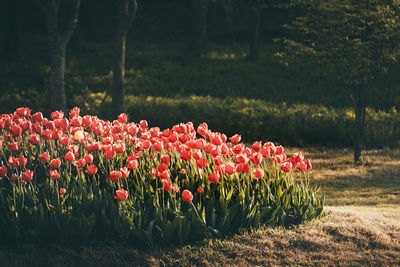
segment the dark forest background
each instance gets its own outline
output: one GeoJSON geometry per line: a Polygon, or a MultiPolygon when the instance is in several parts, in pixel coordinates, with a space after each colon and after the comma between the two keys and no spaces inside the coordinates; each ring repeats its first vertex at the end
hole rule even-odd
{"type": "MultiPolygon", "coordinates": [[[[285,48],[281,38],[289,35],[296,40],[296,35],[284,26],[293,22],[296,17],[306,14],[307,10],[300,7],[286,6],[270,1],[251,1],[229,0],[207,1],[205,31],[202,36],[202,23],[198,9],[194,8],[194,1],[180,0],[148,0],[138,2],[137,15],[129,31],[127,39],[125,75],[124,79],[126,110],[133,121],[147,119],[152,127],[168,128],[177,123],[191,120],[196,124],[206,121],[212,129],[231,134],[240,132],[246,140],[266,139],[291,145],[321,145],[348,146],[353,144],[354,116],[353,105],[342,79],[306,62],[287,62],[276,56],[285,48]]],[[[19,106],[28,106],[34,110],[47,110],[48,77],[50,64],[46,18],[36,1],[17,0],[13,1],[2,0],[0,8],[1,19],[0,38],[0,113],[11,112],[19,106]]],[[[79,106],[83,113],[90,113],[108,119],[114,119],[112,108],[113,42],[118,24],[118,1],[100,0],[82,0],[79,12],[79,23],[66,49],[65,89],[68,108],[79,106]]],[[[367,147],[395,146],[399,145],[400,67],[396,62],[389,71],[377,74],[367,94],[366,123],[363,139],[367,147]]],[[[59,16],[61,32],[65,27],[72,9],[71,2],[61,1],[59,16]]]]}

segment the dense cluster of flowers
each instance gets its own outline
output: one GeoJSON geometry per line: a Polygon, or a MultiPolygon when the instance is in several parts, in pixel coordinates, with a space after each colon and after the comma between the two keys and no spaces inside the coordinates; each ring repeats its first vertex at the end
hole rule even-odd
{"type": "Polygon", "coordinates": [[[252,195],[251,190],[256,192],[257,180],[267,181],[273,177],[288,177],[293,180],[295,172],[306,174],[312,167],[310,161],[305,161],[302,153],[296,153],[291,157],[287,157],[282,146],[276,146],[271,142],[255,142],[248,148],[241,140],[241,136],[236,134],[228,138],[225,134],[210,131],[206,123],[200,124],[196,129],[191,122],[174,126],[170,129],[161,130],[157,127],[149,128],[145,119],[138,123],[128,122],[127,114],[121,114],[116,121],[104,121],[95,116],[81,116],[79,108],[73,108],[66,117],[62,111],[54,111],[47,120],[39,111],[33,114],[30,109],[21,107],[12,114],[1,114],[0,119],[0,179],[11,182],[0,187],[1,196],[14,212],[20,210],[16,198],[20,195],[33,198],[41,200],[45,187],[51,188],[57,197],[57,206],[61,213],[69,213],[68,202],[60,201],[70,196],[82,194],[82,188],[95,186],[104,191],[101,197],[115,199],[119,208],[129,210],[130,206],[137,213],[139,205],[147,205],[146,196],[153,198],[153,206],[158,206],[163,210],[186,212],[190,209],[203,224],[210,225],[206,221],[208,209],[205,202],[224,198],[226,202],[234,195],[241,195],[242,190],[247,190],[246,194],[252,195]],[[230,193],[224,192],[232,188],[230,193]]]}

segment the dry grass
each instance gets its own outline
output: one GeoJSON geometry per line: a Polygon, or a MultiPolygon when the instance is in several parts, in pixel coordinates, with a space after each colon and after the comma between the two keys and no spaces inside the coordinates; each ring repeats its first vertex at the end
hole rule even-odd
{"type": "Polygon", "coordinates": [[[306,158],[312,159],[313,167],[313,182],[321,186],[323,194],[326,194],[326,205],[358,205],[377,206],[400,205],[400,150],[390,149],[363,151],[362,165],[354,167],[352,149],[335,149],[313,148],[306,149],[292,148],[288,152],[303,151],[306,158]]]}
{"type": "Polygon", "coordinates": [[[62,266],[191,266],[250,266],[316,265],[320,266],[324,265],[357,266],[363,265],[376,266],[400,266],[400,208],[388,208],[350,207],[328,207],[329,215],[322,220],[311,222],[291,230],[264,228],[231,237],[224,240],[206,240],[197,244],[160,251],[147,251],[141,252],[133,249],[117,247],[100,249],[89,247],[72,249],[53,247],[45,249],[41,248],[27,247],[19,251],[0,251],[1,266],[62,266]]]}
{"type": "Polygon", "coordinates": [[[238,235],[230,239],[222,241],[211,241],[207,244],[196,246],[187,246],[178,250],[153,258],[153,263],[161,263],[170,266],[177,265],[184,266],[193,265],[244,266],[253,265],[258,266],[281,265],[381,265],[400,265],[400,210],[379,208],[367,209],[361,209],[357,207],[329,207],[330,216],[322,221],[316,221],[291,230],[265,228],[248,234],[238,235]]]}
{"type": "MultiPolygon", "coordinates": [[[[195,244],[174,248],[152,251],[140,251],[129,248],[114,246],[109,248],[81,247],[75,249],[55,246],[46,249],[28,246],[18,250],[0,250],[0,266],[130,266],[134,265],[147,266],[186,266],[193,265],[206,266],[210,265],[223,266],[281,266],[285,265],[350,266],[368,265],[373,266],[400,266],[400,150],[373,150],[364,152],[363,166],[353,167],[351,149],[303,149],[305,156],[313,160],[313,182],[320,185],[329,205],[326,209],[328,215],[321,220],[311,222],[290,230],[280,229],[264,228],[234,236],[223,240],[208,240],[195,244]]],[[[292,149],[288,152],[300,150],[292,149]]]]}

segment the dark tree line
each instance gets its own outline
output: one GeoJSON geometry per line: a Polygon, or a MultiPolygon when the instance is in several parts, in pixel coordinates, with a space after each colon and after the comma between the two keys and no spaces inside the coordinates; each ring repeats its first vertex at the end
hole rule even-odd
{"type": "Polygon", "coordinates": [[[114,51],[112,68],[113,72],[112,87],[112,112],[114,117],[126,110],[124,100],[124,83],[126,44],[129,39],[183,42],[187,44],[188,50],[192,55],[201,56],[207,51],[207,44],[210,40],[230,44],[237,42],[248,43],[248,60],[258,60],[258,45],[260,41],[271,41],[273,38],[292,35],[285,39],[289,57],[318,63],[343,81],[354,103],[355,119],[355,148],[354,161],[358,162],[361,155],[362,139],[367,103],[366,94],[377,73],[385,72],[398,59],[398,37],[399,5],[397,0],[392,0],[382,3],[378,1],[330,0],[323,2],[311,0],[288,0],[284,1],[270,0],[150,0],[146,1],[128,0],[39,0],[33,1],[11,0],[2,0],[1,9],[3,29],[0,33],[5,59],[9,61],[18,61],[21,56],[21,40],[24,35],[48,36],[48,54],[50,69],[48,79],[48,110],[65,110],[67,105],[64,83],[65,64],[68,45],[75,32],[75,42],[90,41],[113,42],[114,51]],[[291,26],[283,28],[284,23],[291,26]]]}
{"type": "Polygon", "coordinates": [[[76,41],[113,39],[114,44],[112,94],[113,104],[113,116],[125,111],[124,94],[125,50],[129,31],[134,20],[138,17],[139,26],[132,29],[132,36],[147,36],[140,31],[152,32],[152,23],[160,27],[159,33],[161,34],[163,25],[167,21],[175,21],[175,28],[170,29],[171,35],[176,31],[183,33],[180,40],[187,43],[194,55],[199,56],[206,52],[208,39],[213,36],[227,44],[239,41],[245,41],[249,43],[249,59],[257,59],[257,45],[259,41],[262,23],[261,7],[268,1],[260,0],[194,0],[188,1],[180,0],[164,1],[158,0],[139,2],[135,0],[119,0],[115,1],[99,0],[40,0],[25,2],[21,0],[3,0],[3,12],[6,16],[3,21],[5,25],[4,48],[8,60],[19,60],[21,36],[26,35],[38,35],[47,36],[49,50],[48,54],[50,69],[48,77],[48,110],[65,109],[67,105],[64,82],[65,64],[68,45],[74,33],[76,41]],[[33,23],[32,17],[42,23],[33,23]],[[168,14],[165,9],[174,13],[168,14]],[[140,12],[136,11],[140,5],[140,12]]]}
{"type": "Polygon", "coordinates": [[[189,1],[177,0],[168,3],[158,0],[139,2],[135,0],[120,0],[116,1],[98,0],[38,0],[26,3],[21,0],[3,0],[3,9],[5,29],[4,50],[8,60],[17,60],[19,56],[21,36],[27,34],[46,35],[48,40],[48,54],[50,69],[48,77],[48,110],[65,109],[67,105],[64,82],[65,64],[68,45],[73,35],[78,43],[83,39],[98,38],[93,32],[99,31],[98,33],[114,40],[112,96],[113,102],[113,116],[125,111],[124,94],[125,52],[128,35],[134,20],[139,17],[141,23],[132,36],[141,35],[140,30],[147,27],[147,16],[155,20],[159,26],[167,20],[176,20],[176,27],[182,27],[183,36],[181,41],[186,42],[194,55],[200,56],[206,52],[207,42],[213,30],[216,36],[223,34],[222,40],[226,43],[233,43],[239,40],[249,42],[249,59],[253,60],[257,59],[257,45],[259,41],[262,23],[262,9],[268,1],[260,0],[193,0],[189,1]],[[42,22],[30,28],[28,33],[23,26],[31,23],[32,15],[27,16],[27,10],[42,13],[36,14],[36,18],[42,17],[42,22]],[[172,12],[157,13],[157,18],[151,11],[165,8],[172,12]],[[216,25],[222,25],[220,32],[214,29],[216,25]],[[139,5],[142,12],[136,12],[139,5]],[[156,21],[162,19],[165,21],[156,21]]]}

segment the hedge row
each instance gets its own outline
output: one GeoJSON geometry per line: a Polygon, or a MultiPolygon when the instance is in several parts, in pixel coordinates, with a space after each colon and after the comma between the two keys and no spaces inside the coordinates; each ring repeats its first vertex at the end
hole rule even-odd
{"type": "MultiPolygon", "coordinates": [[[[354,122],[355,116],[353,110],[349,108],[345,109],[340,109],[318,105],[308,105],[304,104],[290,105],[283,103],[273,103],[261,100],[238,98],[219,98],[194,96],[179,98],[173,98],[142,96],[126,96],[126,102],[130,120],[137,121],[145,119],[152,125],[156,125],[164,129],[183,121],[191,121],[196,125],[206,121],[211,130],[225,132],[228,136],[240,132],[245,141],[264,140],[269,140],[291,146],[304,145],[352,146],[353,141],[354,122]]],[[[394,106],[390,111],[378,111],[367,108],[364,142],[366,147],[398,146],[400,142],[400,115],[394,106]]],[[[78,105],[86,107],[87,111],[103,116],[110,113],[111,99],[102,93],[90,94],[86,99],[75,99],[78,105]]]]}

